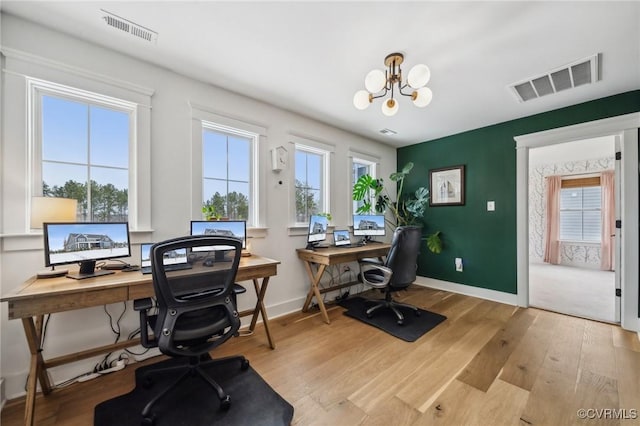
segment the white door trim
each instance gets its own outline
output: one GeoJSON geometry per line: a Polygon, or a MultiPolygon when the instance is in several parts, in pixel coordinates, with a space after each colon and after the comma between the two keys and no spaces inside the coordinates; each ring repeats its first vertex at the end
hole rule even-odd
{"type": "Polygon", "coordinates": [[[529,303],[529,258],[528,199],[529,149],[533,148],[610,135],[620,136],[622,152],[622,171],[621,175],[622,205],[621,217],[623,226],[621,234],[622,238],[621,281],[622,279],[621,326],[626,329],[640,332],[640,321],[638,317],[639,275],[638,260],[639,256],[638,195],[638,128],[640,128],[640,112],[624,115],[515,137],[517,153],[516,185],[517,189],[517,298],[519,306],[527,307],[529,303]]]}

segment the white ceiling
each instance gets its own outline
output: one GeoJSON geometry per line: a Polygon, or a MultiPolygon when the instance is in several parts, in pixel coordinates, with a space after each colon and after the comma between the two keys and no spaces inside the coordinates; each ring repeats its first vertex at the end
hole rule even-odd
{"type": "Polygon", "coordinates": [[[267,2],[161,1],[37,2],[4,0],[0,5],[2,11],[22,17],[176,71],[182,74],[291,110],[363,136],[399,147],[640,88],[640,2],[418,2],[379,1],[373,2],[267,2]],[[407,97],[399,100],[399,113],[393,117],[382,116],[379,99],[366,111],[356,110],[352,103],[353,94],[364,87],[364,76],[373,68],[384,69],[383,58],[392,51],[405,54],[404,73],[419,62],[430,66],[432,77],[429,85],[435,96],[427,108],[416,108],[407,97]],[[599,82],[520,104],[507,86],[597,53],[601,54],[602,78],[599,82]],[[105,25],[99,12],[101,8],[158,32],[157,44],[152,45],[118,32],[105,25]],[[397,132],[396,136],[384,136],[378,132],[385,127],[397,132]]]}

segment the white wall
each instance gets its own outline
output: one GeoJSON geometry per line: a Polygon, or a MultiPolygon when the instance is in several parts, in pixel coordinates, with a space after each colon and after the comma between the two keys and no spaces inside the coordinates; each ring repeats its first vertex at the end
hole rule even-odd
{"type": "MultiPolygon", "coordinates": [[[[55,61],[62,68],[75,68],[90,78],[93,73],[155,90],[151,100],[151,232],[132,233],[133,242],[156,241],[188,233],[190,219],[200,219],[200,212],[191,208],[191,103],[206,106],[215,113],[267,127],[267,144],[260,147],[260,177],[267,193],[265,205],[259,207],[266,210],[266,232],[253,232],[257,237],[251,240],[252,252],[282,261],[277,276],[271,280],[266,297],[266,305],[271,318],[296,310],[302,306],[307,289],[307,278],[294,250],[305,245],[305,235],[290,228],[288,209],[294,188],[286,174],[270,172],[269,148],[287,144],[293,134],[336,145],[332,160],[331,212],[334,226],[345,227],[350,225],[350,186],[343,183],[350,181],[350,150],[380,158],[379,175],[386,177],[396,169],[396,149],[349,133],[319,122],[172,72],[7,15],[1,15],[2,48],[33,55],[34,62],[55,61]]],[[[14,98],[25,79],[7,72],[4,76],[2,127],[2,214],[5,219],[1,230],[0,289],[4,295],[43,267],[42,238],[6,221],[7,211],[25,206],[27,190],[25,180],[27,174],[26,139],[14,136],[24,134],[26,108],[14,98]]],[[[44,353],[49,357],[108,343],[114,338],[102,307],[51,315],[44,353]]],[[[24,392],[29,356],[21,321],[7,321],[7,305],[1,305],[1,375],[6,378],[7,396],[13,397],[24,392]]],[[[59,382],[93,368],[95,359],[52,369],[54,382],[59,382]]],[[[124,336],[138,327],[137,315],[129,307],[122,326],[124,336]]],[[[240,300],[241,310],[253,305],[254,299],[249,293],[240,300]]],[[[123,308],[122,304],[108,306],[109,311],[117,316],[123,308]]],[[[133,246],[133,262],[138,262],[137,247],[133,246]]]]}

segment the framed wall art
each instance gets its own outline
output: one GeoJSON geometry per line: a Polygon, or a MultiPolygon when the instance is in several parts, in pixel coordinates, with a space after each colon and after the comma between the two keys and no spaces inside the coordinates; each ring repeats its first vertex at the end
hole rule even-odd
{"type": "Polygon", "coordinates": [[[454,166],[430,170],[429,172],[430,188],[430,206],[452,206],[465,204],[465,165],[454,166]]]}

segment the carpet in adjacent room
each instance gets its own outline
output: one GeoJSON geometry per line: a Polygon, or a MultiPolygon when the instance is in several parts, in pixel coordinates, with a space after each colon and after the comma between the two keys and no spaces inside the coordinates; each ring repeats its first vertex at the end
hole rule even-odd
{"type": "MultiPolygon", "coordinates": [[[[293,417],[293,407],[269,386],[252,367],[242,372],[237,360],[231,362],[206,366],[205,370],[214,378],[231,397],[231,406],[227,412],[218,409],[220,403],[216,393],[200,377],[190,377],[166,395],[155,405],[153,411],[156,416],[155,426],[202,426],[216,424],[228,426],[250,425],[255,426],[272,426],[289,425],[293,417]]],[[[141,421],[141,411],[146,404],[160,389],[177,378],[181,372],[168,374],[154,375],[155,384],[147,390],[142,384],[143,374],[145,370],[158,368],[160,363],[137,368],[136,373],[136,388],[131,392],[96,405],[94,416],[94,426],[139,426],[141,421]]],[[[161,362],[174,364],[181,360],[171,359],[161,362]]]]}
{"type": "Polygon", "coordinates": [[[413,342],[445,320],[445,316],[421,309],[419,309],[421,315],[417,316],[410,308],[398,307],[404,318],[404,325],[397,324],[397,318],[391,309],[383,308],[376,311],[371,318],[367,318],[366,313],[366,308],[372,306],[366,304],[364,299],[360,297],[352,297],[339,303],[339,305],[348,309],[343,314],[378,328],[396,337],[409,342],[413,342]]]}

